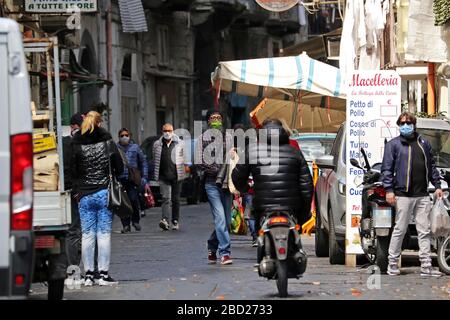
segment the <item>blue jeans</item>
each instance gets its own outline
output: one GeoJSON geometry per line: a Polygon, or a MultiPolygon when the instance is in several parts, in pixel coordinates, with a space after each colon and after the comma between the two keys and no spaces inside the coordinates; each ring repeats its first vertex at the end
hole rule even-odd
{"type": "Polygon", "coordinates": [[[108,194],[108,190],[104,189],[93,194],[88,195],[81,198],[79,208],[82,236],[82,257],[85,271],[94,271],[95,244],[97,243],[98,247],[98,267],[99,271],[108,271],[109,269],[111,248],[111,236],[113,213],[107,208],[108,194]]]}
{"type": "Polygon", "coordinates": [[[133,210],[132,216],[127,218],[121,219],[123,227],[124,226],[130,226],[131,222],[133,222],[133,224],[139,224],[140,220],[139,194],[138,187],[131,182],[126,179],[120,179],[120,181],[126,190],[130,200],[133,210]]]}
{"type": "Polygon", "coordinates": [[[207,242],[208,242],[208,250],[215,252],[218,250],[221,256],[229,256],[231,252],[230,235],[229,231],[231,222],[231,203],[232,201],[230,191],[218,187],[214,184],[205,184],[205,187],[211,209],[214,219],[215,228],[207,242]]]}

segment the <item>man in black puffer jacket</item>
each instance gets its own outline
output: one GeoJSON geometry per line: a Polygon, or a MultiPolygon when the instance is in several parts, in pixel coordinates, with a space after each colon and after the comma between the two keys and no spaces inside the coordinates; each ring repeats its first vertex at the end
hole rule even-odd
{"type": "Polygon", "coordinates": [[[250,145],[245,161],[242,165],[238,163],[232,173],[232,179],[235,186],[240,192],[245,193],[248,189],[247,181],[250,174],[253,176],[254,186],[254,194],[253,204],[255,211],[257,231],[259,229],[260,219],[264,212],[271,209],[291,211],[296,216],[297,221],[300,225],[308,219],[311,205],[313,190],[313,184],[311,175],[307,164],[301,151],[296,149],[289,144],[289,137],[279,120],[268,119],[263,124],[263,129],[268,129],[268,137],[267,142],[261,140],[258,144],[250,145]],[[257,155],[257,162],[253,165],[250,157],[250,160],[248,154],[253,156],[257,155]],[[278,160],[269,157],[273,154],[278,155],[278,160]],[[270,165],[278,170],[269,169],[270,165]],[[278,138],[278,144],[273,140],[278,138]],[[274,167],[278,164],[278,168],[274,167]]]}

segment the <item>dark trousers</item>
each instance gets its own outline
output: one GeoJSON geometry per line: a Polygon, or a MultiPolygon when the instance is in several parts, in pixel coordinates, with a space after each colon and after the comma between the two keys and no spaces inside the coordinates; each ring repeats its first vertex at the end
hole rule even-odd
{"type": "Polygon", "coordinates": [[[172,218],[171,221],[179,220],[180,210],[180,195],[181,187],[180,189],[181,182],[174,180],[168,181],[160,180],[160,189],[162,196],[162,218],[169,221],[169,214],[172,218]]]}
{"type": "MultiPolygon", "coordinates": [[[[68,263],[69,266],[74,265],[79,266],[81,262],[81,243],[82,241],[81,226],[79,210],[79,203],[72,196],[71,201],[71,224],[66,234],[66,251],[68,263]]],[[[95,249],[95,258],[94,262],[95,266],[95,273],[98,269],[97,254],[97,243],[95,249]]]]}
{"type": "Polygon", "coordinates": [[[73,198],[71,200],[71,224],[67,232],[66,243],[66,249],[67,257],[69,265],[74,265],[79,266],[81,259],[81,231],[80,218],[78,206],[78,202],[73,198]]]}
{"type": "Polygon", "coordinates": [[[131,218],[125,218],[121,220],[124,227],[126,226],[130,226],[131,222],[135,223],[139,223],[140,219],[139,193],[138,186],[137,186],[133,183],[125,179],[121,179],[120,181],[124,187],[128,194],[130,201],[132,205],[133,211],[131,218]]]}

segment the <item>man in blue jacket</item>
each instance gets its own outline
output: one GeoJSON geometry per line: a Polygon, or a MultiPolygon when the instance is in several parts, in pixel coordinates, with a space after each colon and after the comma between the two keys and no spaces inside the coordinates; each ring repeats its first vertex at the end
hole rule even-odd
{"type": "Polygon", "coordinates": [[[386,144],[381,168],[383,185],[386,190],[386,201],[396,208],[395,224],[389,248],[389,263],[387,273],[391,275],[400,275],[398,264],[401,253],[402,243],[410,221],[412,213],[415,217],[419,241],[419,256],[421,264],[421,276],[442,276],[440,272],[432,268],[430,247],[431,241],[430,221],[431,203],[428,191],[429,181],[435,186],[436,190],[435,196],[439,198],[443,196],[440,180],[440,176],[435,164],[430,143],[416,132],[417,118],[409,112],[403,112],[398,118],[397,123],[401,134],[386,144]]]}
{"type": "Polygon", "coordinates": [[[139,225],[140,219],[139,196],[139,188],[142,188],[147,183],[148,171],[148,165],[146,157],[139,146],[131,140],[131,134],[128,129],[122,128],[119,132],[119,142],[117,145],[119,150],[125,155],[126,165],[123,173],[119,178],[119,180],[127,191],[133,208],[133,213],[131,219],[129,218],[122,219],[122,224],[123,226],[122,233],[127,233],[131,231],[131,222],[136,231],[141,231],[141,226],[139,225]],[[132,176],[132,171],[137,172],[137,176],[140,176],[140,181],[135,181],[133,174],[132,176]]]}

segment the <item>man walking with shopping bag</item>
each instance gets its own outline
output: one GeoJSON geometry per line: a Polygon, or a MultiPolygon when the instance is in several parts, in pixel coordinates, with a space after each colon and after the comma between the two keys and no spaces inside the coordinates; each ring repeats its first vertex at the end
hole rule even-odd
{"type": "Polygon", "coordinates": [[[436,187],[435,197],[442,198],[443,194],[441,187],[439,174],[435,164],[430,143],[416,132],[417,118],[409,112],[402,112],[397,121],[401,135],[386,143],[381,171],[383,185],[387,192],[386,197],[387,202],[396,208],[395,224],[389,248],[389,263],[387,273],[394,276],[400,275],[398,264],[401,253],[402,243],[411,218],[411,214],[415,215],[416,226],[419,242],[419,255],[421,266],[421,276],[433,276],[438,277],[443,274],[432,268],[431,251],[430,252],[431,241],[430,220],[431,202],[428,192],[429,181],[436,187]]]}

